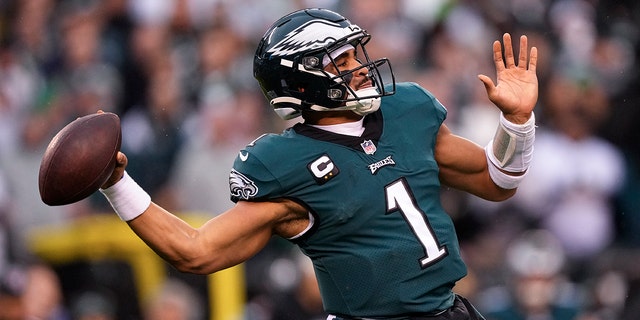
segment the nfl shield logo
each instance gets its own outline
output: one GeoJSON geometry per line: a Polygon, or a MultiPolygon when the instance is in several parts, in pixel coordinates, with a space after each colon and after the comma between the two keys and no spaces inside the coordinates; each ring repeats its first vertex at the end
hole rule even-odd
{"type": "Polygon", "coordinates": [[[373,142],[370,140],[366,140],[360,144],[365,153],[370,155],[374,154],[377,149],[373,142]]]}

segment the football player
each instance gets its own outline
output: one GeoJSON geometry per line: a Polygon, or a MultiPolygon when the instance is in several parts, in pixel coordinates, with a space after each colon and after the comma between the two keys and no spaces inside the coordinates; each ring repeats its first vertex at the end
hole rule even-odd
{"type": "Polygon", "coordinates": [[[479,75],[490,100],[502,111],[494,139],[485,148],[455,135],[443,123],[448,112],[430,92],[414,83],[396,83],[389,61],[385,59],[371,60],[365,49],[371,35],[341,15],[325,9],[304,9],[284,16],[269,28],[258,45],[254,61],[254,74],[266,98],[277,114],[286,120],[301,116],[303,121],[279,134],[266,134],[253,141],[238,153],[229,177],[231,197],[235,206],[196,229],[155,204],[125,171],[126,155],[119,154],[117,168],[102,190],[120,217],[161,256],[182,272],[208,274],[244,262],[262,249],[274,234],[292,241],[312,260],[328,319],[482,319],[469,302],[452,291],[454,284],[466,274],[452,221],[440,204],[440,187],[446,185],[492,201],[510,198],[525,175],[532,156],[535,127],[533,111],[538,95],[536,70],[537,52],[535,47],[529,49],[526,36],[521,36],[519,56],[514,58],[511,36],[506,34],[492,45],[498,84],[485,75],[479,75]]]}

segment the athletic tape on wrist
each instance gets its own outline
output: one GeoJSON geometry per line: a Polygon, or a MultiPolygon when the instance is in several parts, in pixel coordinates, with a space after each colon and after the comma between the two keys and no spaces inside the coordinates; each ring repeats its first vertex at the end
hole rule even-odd
{"type": "Polygon", "coordinates": [[[525,176],[528,168],[532,159],[535,139],[535,114],[532,114],[526,123],[522,124],[515,124],[508,121],[501,112],[499,125],[493,140],[490,141],[485,148],[485,152],[488,162],[489,174],[494,183],[504,189],[512,189],[517,188],[525,176]],[[523,173],[518,175],[511,175],[503,171],[518,173],[523,173]]]}
{"type": "Polygon", "coordinates": [[[488,170],[491,178],[495,184],[504,189],[513,189],[518,187],[520,183],[524,178],[528,172],[518,175],[510,175],[504,172],[494,165],[489,158],[490,151],[486,147],[485,151],[488,161],[488,170]]]}
{"type": "Polygon", "coordinates": [[[148,208],[151,203],[151,196],[135,182],[125,170],[122,179],[107,189],[100,189],[100,191],[107,199],[121,220],[126,221],[132,220],[140,215],[148,208]]]}
{"type": "Polygon", "coordinates": [[[525,124],[515,124],[508,121],[502,113],[500,116],[500,121],[494,137],[489,143],[485,149],[490,161],[499,168],[503,169],[510,172],[525,172],[529,166],[532,158],[535,138],[535,116],[533,113],[525,124]]]}

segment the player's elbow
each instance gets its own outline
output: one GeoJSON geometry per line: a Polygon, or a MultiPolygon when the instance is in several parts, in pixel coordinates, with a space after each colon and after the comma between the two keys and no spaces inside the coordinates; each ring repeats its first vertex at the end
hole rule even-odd
{"type": "Polygon", "coordinates": [[[500,202],[505,201],[512,197],[516,194],[517,188],[511,189],[505,189],[500,187],[496,185],[494,189],[482,198],[486,199],[485,200],[496,202],[500,202]]]}
{"type": "Polygon", "coordinates": [[[201,275],[205,275],[213,273],[219,270],[215,268],[210,264],[196,259],[182,259],[178,261],[170,261],[171,265],[176,269],[181,272],[201,275]]]}
{"type": "Polygon", "coordinates": [[[205,275],[213,273],[222,269],[221,262],[216,260],[211,255],[204,252],[182,252],[182,254],[171,259],[166,259],[174,268],[181,272],[186,273],[205,275]]]}

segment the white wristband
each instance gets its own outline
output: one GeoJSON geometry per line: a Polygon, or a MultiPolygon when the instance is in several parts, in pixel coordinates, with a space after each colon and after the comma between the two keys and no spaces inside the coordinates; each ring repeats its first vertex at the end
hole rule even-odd
{"type": "Polygon", "coordinates": [[[497,167],[510,172],[525,172],[527,169],[532,159],[535,139],[535,116],[533,112],[528,121],[523,124],[515,124],[508,121],[502,113],[500,116],[500,122],[493,140],[488,143],[485,149],[489,160],[497,167]]]}
{"type": "Polygon", "coordinates": [[[489,174],[495,184],[504,189],[514,189],[518,187],[520,183],[524,178],[528,172],[518,175],[510,175],[502,171],[492,163],[489,159],[489,152],[485,152],[487,156],[488,164],[487,162],[489,174]]]}
{"type": "Polygon", "coordinates": [[[485,148],[485,152],[490,176],[494,183],[500,187],[506,189],[512,189],[517,188],[525,176],[533,156],[534,143],[535,139],[535,116],[533,112],[530,118],[525,124],[515,124],[508,121],[502,113],[500,116],[500,122],[493,140],[491,140],[485,148]],[[517,173],[523,173],[518,175],[511,175],[504,172],[500,169],[510,172],[517,173]]]}
{"type": "Polygon", "coordinates": [[[125,171],[122,179],[107,189],[100,189],[100,192],[105,195],[105,196],[121,220],[128,221],[132,220],[142,214],[151,204],[151,196],[139,186],[125,171]]]}

